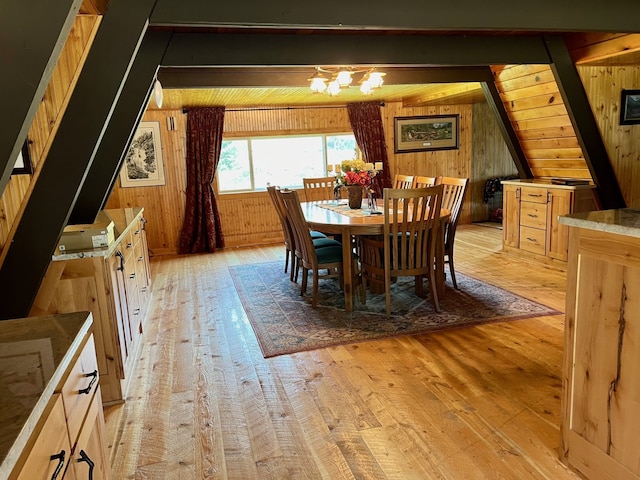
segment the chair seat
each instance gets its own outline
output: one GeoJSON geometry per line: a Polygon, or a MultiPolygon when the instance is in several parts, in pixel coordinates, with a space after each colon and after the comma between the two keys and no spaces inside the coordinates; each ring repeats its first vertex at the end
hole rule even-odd
{"type": "Polygon", "coordinates": [[[329,246],[317,249],[316,253],[318,264],[320,267],[324,264],[336,263],[342,261],[342,245],[336,246],[329,246]]]}
{"type": "Polygon", "coordinates": [[[341,249],[341,244],[339,241],[325,237],[321,238],[318,238],[312,239],[313,244],[315,249],[321,249],[329,247],[340,247],[341,249]]]}
{"type": "Polygon", "coordinates": [[[312,239],[322,238],[326,238],[327,236],[323,233],[318,231],[312,230],[311,229],[310,234],[312,239]]]}

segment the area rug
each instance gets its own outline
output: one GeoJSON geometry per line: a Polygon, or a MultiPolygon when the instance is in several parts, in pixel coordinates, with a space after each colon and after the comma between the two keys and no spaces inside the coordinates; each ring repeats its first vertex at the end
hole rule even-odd
{"type": "Polygon", "coordinates": [[[265,358],[326,347],[404,335],[422,334],[445,329],[466,327],[485,323],[507,321],[563,313],[556,310],[494,286],[456,272],[459,290],[455,290],[447,281],[444,297],[441,301],[442,313],[436,313],[428,298],[422,299],[415,295],[413,278],[399,278],[392,288],[392,315],[387,319],[384,294],[378,295],[367,294],[366,305],[354,300],[354,312],[344,312],[344,297],[336,279],[320,279],[318,305],[315,309],[310,305],[311,283],[310,277],[307,297],[300,297],[300,284],[291,282],[288,274],[283,273],[283,264],[278,262],[228,267],[238,294],[265,358]]]}

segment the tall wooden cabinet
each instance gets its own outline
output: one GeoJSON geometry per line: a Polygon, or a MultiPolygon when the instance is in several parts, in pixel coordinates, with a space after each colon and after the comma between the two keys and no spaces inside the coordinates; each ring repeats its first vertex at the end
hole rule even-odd
{"type": "Polygon", "coordinates": [[[575,186],[555,185],[547,180],[537,179],[533,180],[503,180],[503,251],[551,262],[556,261],[566,262],[568,253],[568,228],[557,221],[559,216],[577,212],[598,210],[598,202],[594,185],[575,186]]]}
{"type": "Polygon", "coordinates": [[[129,382],[133,375],[134,365],[150,301],[151,285],[149,258],[145,228],[146,224],[142,208],[123,208],[101,212],[114,222],[116,233],[114,243],[106,248],[72,252],[55,255],[48,269],[30,315],[38,315],[86,310],[91,311],[94,316],[96,349],[104,405],[122,402],[129,382]]]}
{"type": "Polygon", "coordinates": [[[638,432],[640,428],[640,383],[636,367],[640,362],[640,211],[633,209],[621,209],[575,214],[559,219],[570,231],[570,256],[568,261],[563,378],[563,391],[561,401],[561,459],[588,480],[640,480],[640,450],[638,446],[638,432]]]}

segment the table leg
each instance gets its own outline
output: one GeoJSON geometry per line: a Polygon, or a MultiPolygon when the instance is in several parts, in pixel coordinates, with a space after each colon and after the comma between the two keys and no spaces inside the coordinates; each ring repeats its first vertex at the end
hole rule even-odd
{"type": "Polygon", "coordinates": [[[345,301],[345,311],[350,313],[353,309],[353,264],[353,257],[351,243],[351,235],[349,229],[345,228],[342,233],[342,244],[343,266],[343,286],[345,301]]]}

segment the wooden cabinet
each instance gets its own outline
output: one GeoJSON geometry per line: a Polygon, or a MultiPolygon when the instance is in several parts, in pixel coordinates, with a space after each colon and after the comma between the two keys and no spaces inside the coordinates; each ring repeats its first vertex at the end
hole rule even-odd
{"type": "Polygon", "coordinates": [[[560,220],[569,228],[569,258],[568,263],[562,398],[561,403],[561,459],[587,479],[640,480],[640,450],[638,446],[638,432],[640,428],[640,384],[636,370],[640,357],[640,213],[631,209],[599,211],[560,220]]]}
{"type": "Polygon", "coordinates": [[[567,260],[568,236],[568,229],[557,221],[559,216],[581,211],[597,210],[597,202],[594,186],[562,186],[539,180],[535,181],[512,180],[503,182],[503,199],[504,205],[503,228],[503,246],[505,251],[551,262],[567,260]]]}
{"type": "Polygon", "coordinates": [[[93,313],[95,327],[96,349],[103,401],[107,405],[123,401],[129,381],[133,376],[133,371],[151,295],[151,284],[148,249],[146,241],[145,222],[142,208],[104,211],[114,222],[117,233],[115,242],[106,249],[78,252],[69,252],[53,256],[30,315],[38,315],[86,310],[93,313]]]}
{"type": "MultiPolygon", "coordinates": [[[[111,478],[100,389],[98,382],[99,376],[94,338],[87,326],[71,344],[67,352],[56,351],[61,355],[60,363],[51,377],[49,391],[46,387],[21,431],[14,445],[21,443],[24,449],[7,456],[13,460],[7,477],[0,473],[0,477],[12,480],[46,480],[53,479],[78,480],[82,479],[107,480],[111,478]],[[40,411],[38,405],[44,406],[40,411]]],[[[42,345],[46,344],[50,337],[27,340],[42,345]]],[[[47,322],[47,317],[36,317],[36,321],[47,322]]],[[[59,334],[63,337],[68,332],[61,328],[59,334]]],[[[39,327],[28,327],[35,330],[39,327]]],[[[85,311],[84,318],[89,315],[85,311]]]]}

